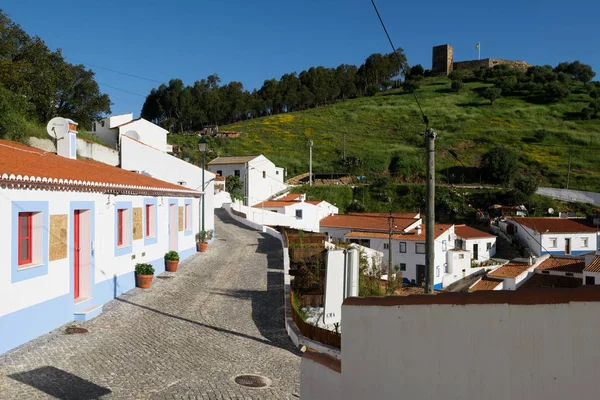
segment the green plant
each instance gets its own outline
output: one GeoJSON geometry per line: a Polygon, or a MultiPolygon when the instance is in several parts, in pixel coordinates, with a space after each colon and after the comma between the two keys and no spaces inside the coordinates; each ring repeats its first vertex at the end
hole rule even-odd
{"type": "Polygon", "coordinates": [[[208,239],[209,241],[212,237],[212,230],[203,230],[196,234],[196,241],[204,243],[208,239]]]}
{"type": "Polygon", "coordinates": [[[155,271],[152,265],[147,263],[137,263],[135,267],[135,273],[139,275],[153,275],[155,271]]]}
{"type": "Polygon", "coordinates": [[[165,260],[172,261],[177,261],[179,260],[179,256],[177,252],[175,251],[170,251],[165,254],[165,260]]]}

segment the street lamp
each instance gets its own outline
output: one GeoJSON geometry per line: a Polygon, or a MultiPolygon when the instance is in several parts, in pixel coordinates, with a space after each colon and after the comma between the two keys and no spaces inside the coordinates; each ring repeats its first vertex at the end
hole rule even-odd
{"type": "Polygon", "coordinates": [[[202,154],[202,212],[201,231],[205,231],[205,157],[208,150],[208,145],[205,137],[203,136],[199,141],[198,146],[199,150],[202,154]]]}

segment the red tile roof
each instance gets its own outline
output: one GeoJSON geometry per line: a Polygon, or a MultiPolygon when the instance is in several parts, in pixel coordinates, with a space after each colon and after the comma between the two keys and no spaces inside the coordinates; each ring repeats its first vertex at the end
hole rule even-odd
{"type": "Polygon", "coordinates": [[[596,256],[591,262],[591,263],[584,268],[583,271],[590,272],[600,272],[600,256],[596,256]]]}
{"type": "Polygon", "coordinates": [[[465,225],[455,225],[455,231],[456,235],[460,237],[465,239],[486,238],[490,237],[495,239],[495,235],[485,232],[479,230],[465,225]]]}
{"type": "MultiPolygon", "coordinates": [[[[392,237],[394,240],[405,241],[426,241],[426,236],[425,229],[422,229],[421,233],[417,235],[414,229],[405,234],[393,234],[392,237]]],[[[354,238],[380,238],[389,239],[389,233],[374,232],[352,231],[344,235],[345,237],[354,238]]],[[[437,238],[446,232],[453,226],[450,224],[435,224],[435,238],[437,238]]]]}
{"type": "MultiPolygon", "coordinates": [[[[336,214],[325,218],[321,220],[320,225],[322,227],[343,228],[359,230],[379,231],[383,231],[387,232],[389,229],[388,217],[357,214],[336,214]]],[[[417,220],[410,218],[394,218],[394,225],[397,227],[394,232],[400,232],[416,222],[417,220]]]]}
{"type": "MultiPolygon", "coordinates": [[[[418,219],[417,216],[421,214],[417,213],[410,212],[402,213],[398,212],[400,213],[391,213],[392,217],[402,219],[418,219]]],[[[373,213],[369,212],[357,213],[351,213],[353,212],[345,214],[348,215],[369,216],[376,217],[383,217],[388,218],[390,215],[390,213],[373,213]]]]}
{"type": "Polygon", "coordinates": [[[515,278],[528,269],[533,266],[525,263],[510,262],[489,273],[488,272],[488,276],[493,277],[502,277],[515,278]]]}
{"type": "Polygon", "coordinates": [[[516,290],[536,288],[575,288],[579,287],[583,285],[583,280],[580,278],[569,277],[553,275],[539,274],[535,274],[516,290]]]}
{"type": "Polygon", "coordinates": [[[561,257],[551,257],[542,262],[542,263],[534,269],[539,270],[548,270],[566,272],[573,272],[580,273],[584,270],[585,264],[585,260],[581,259],[561,257]]]}
{"type": "Polygon", "coordinates": [[[166,182],[141,174],[125,170],[95,161],[69,159],[52,153],[40,150],[18,143],[4,140],[0,140],[0,180],[8,182],[37,184],[42,185],[52,185],[60,188],[74,190],[91,191],[107,193],[156,194],[169,194],[179,196],[199,197],[201,193],[178,185],[166,182]]]}
{"type": "Polygon", "coordinates": [[[511,217],[506,220],[513,223],[518,226],[520,224],[533,230],[540,233],[572,233],[579,232],[583,233],[592,232],[596,232],[596,228],[580,221],[566,218],[545,218],[523,217],[513,218],[515,217],[511,217]]]}
{"type": "Polygon", "coordinates": [[[293,194],[289,194],[278,199],[276,200],[281,201],[295,201],[300,199],[301,195],[302,194],[295,193],[291,193],[293,194]]]}
{"type": "Polygon", "coordinates": [[[503,283],[502,279],[495,279],[491,277],[485,276],[478,282],[472,287],[471,286],[470,291],[493,290],[499,285],[503,283]]]}

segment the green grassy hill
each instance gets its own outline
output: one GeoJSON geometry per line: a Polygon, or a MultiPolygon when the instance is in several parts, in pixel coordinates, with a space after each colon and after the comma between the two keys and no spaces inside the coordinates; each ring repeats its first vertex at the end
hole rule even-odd
{"type": "MultiPolygon", "coordinates": [[[[574,89],[566,101],[554,104],[540,104],[518,97],[503,97],[491,105],[477,94],[491,84],[469,83],[458,93],[450,89],[450,80],[446,78],[426,78],[416,94],[432,126],[438,132],[436,168],[439,182],[461,183],[480,182],[479,162],[482,154],[496,144],[502,144],[519,152],[519,166],[522,172],[538,177],[541,185],[566,187],[569,152],[571,152],[571,171],[569,189],[600,190],[600,158],[596,155],[600,147],[600,124],[597,119],[587,120],[580,119],[580,111],[591,101],[582,85],[574,89]],[[456,154],[460,162],[449,153],[450,149],[456,154]]],[[[288,170],[288,177],[308,171],[309,140],[313,141],[313,172],[345,172],[373,177],[386,172],[394,153],[401,154],[399,182],[423,182],[425,167],[425,157],[422,134],[424,127],[420,113],[412,94],[397,90],[390,90],[371,97],[360,98],[304,111],[259,118],[219,127],[220,131],[241,131],[244,135],[235,139],[213,139],[209,142],[213,152],[210,156],[262,154],[288,170]],[[340,162],[345,151],[347,158],[358,158],[362,162],[357,166],[344,165],[340,162]]],[[[196,143],[198,138],[171,134],[170,143],[182,145],[185,155],[197,160],[196,143]]]]}

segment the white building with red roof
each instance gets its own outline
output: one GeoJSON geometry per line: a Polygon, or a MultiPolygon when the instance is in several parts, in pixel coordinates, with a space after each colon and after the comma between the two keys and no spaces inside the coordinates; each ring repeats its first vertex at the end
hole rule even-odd
{"type": "Polygon", "coordinates": [[[171,151],[171,147],[167,143],[167,138],[168,130],[142,118],[133,119],[133,113],[128,113],[119,115],[109,116],[97,121],[92,124],[92,130],[90,133],[96,136],[103,142],[114,149],[118,149],[120,142],[122,136],[126,136],[146,144],[162,152],[171,151]]]}
{"type": "Polygon", "coordinates": [[[487,261],[494,257],[496,253],[496,236],[490,233],[482,231],[466,225],[455,225],[455,231],[457,238],[455,245],[455,247],[469,252],[473,261],[479,263],[487,261]]]}
{"type": "Polygon", "coordinates": [[[5,246],[0,255],[0,322],[0,354],[70,321],[90,319],[101,312],[103,303],[135,287],[134,270],[136,263],[150,263],[158,274],[165,270],[164,255],[171,250],[177,251],[182,261],[196,252],[195,233],[199,232],[201,192],[176,183],[166,182],[139,172],[132,172],[98,162],[76,159],[75,140],[67,140],[58,155],[0,139],[0,221],[0,240],[5,246]]]}

